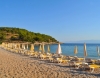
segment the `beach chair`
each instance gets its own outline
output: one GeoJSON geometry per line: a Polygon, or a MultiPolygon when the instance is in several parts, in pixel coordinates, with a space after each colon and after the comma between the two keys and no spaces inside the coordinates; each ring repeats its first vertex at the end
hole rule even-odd
{"type": "Polygon", "coordinates": [[[62,63],[62,59],[60,58],[56,58],[56,62],[58,63],[62,63]]]}
{"type": "Polygon", "coordinates": [[[43,53],[39,52],[38,51],[37,58],[40,58],[40,55],[43,53]]]}
{"type": "Polygon", "coordinates": [[[71,60],[73,58],[70,56],[66,56],[66,58],[67,60],[71,60]]]}
{"type": "Polygon", "coordinates": [[[66,64],[70,61],[69,60],[62,58],[56,58],[55,57],[54,62],[65,64],[66,64]]]}
{"type": "Polygon", "coordinates": [[[81,69],[85,71],[86,70],[90,70],[90,68],[88,64],[89,63],[83,63],[79,65],[79,69],[81,69]]]}
{"type": "Polygon", "coordinates": [[[95,60],[95,64],[100,65],[100,60],[95,60]]]}
{"type": "Polygon", "coordinates": [[[79,62],[79,58],[77,57],[73,57],[72,59],[71,57],[71,61],[79,62]]]}
{"type": "Polygon", "coordinates": [[[33,57],[38,58],[38,52],[35,52],[33,55],[33,57]]]}
{"type": "Polygon", "coordinates": [[[62,63],[64,64],[68,64],[70,60],[64,59],[62,59],[62,63]]]}
{"type": "Polygon", "coordinates": [[[86,57],[85,62],[89,64],[93,64],[93,60],[89,58],[87,58],[86,57]]]}
{"type": "Polygon", "coordinates": [[[79,60],[79,62],[83,62],[84,60],[84,58],[78,58],[79,60]]]}
{"type": "Polygon", "coordinates": [[[85,71],[87,70],[91,72],[92,73],[99,68],[100,68],[100,66],[98,65],[93,64],[95,65],[88,65],[88,63],[86,64],[80,64],[80,67],[79,68],[85,71]]]}
{"type": "Polygon", "coordinates": [[[35,52],[33,51],[29,51],[31,50],[27,51],[27,54],[31,56],[34,56],[35,52]]]}
{"type": "Polygon", "coordinates": [[[89,65],[90,69],[91,69],[91,73],[92,73],[100,68],[100,65],[93,64],[95,65],[89,65]]]}
{"type": "Polygon", "coordinates": [[[81,64],[83,64],[81,62],[77,62],[69,60],[68,62],[69,66],[74,67],[78,69],[80,65],[81,64]]]}
{"type": "Polygon", "coordinates": [[[45,59],[46,57],[46,55],[42,54],[40,54],[39,58],[41,59],[45,59]]]}
{"type": "Polygon", "coordinates": [[[47,59],[51,62],[54,62],[54,58],[53,57],[49,57],[49,59],[47,59]]]}
{"type": "Polygon", "coordinates": [[[27,50],[22,49],[22,53],[23,55],[27,55],[27,50]]]}

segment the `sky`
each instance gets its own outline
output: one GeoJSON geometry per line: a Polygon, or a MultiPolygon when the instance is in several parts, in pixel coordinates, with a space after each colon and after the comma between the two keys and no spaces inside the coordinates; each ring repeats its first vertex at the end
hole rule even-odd
{"type": "Polygon", "coordinates": [[[26,29],[33,32],[38,32],[40,33],[49,35],[53,37],[59,41],[62,42],[78,41],[83,40],[100,40],[100,4],[100,0],[0,0],[0,27],[16,27],[26,29]]]}

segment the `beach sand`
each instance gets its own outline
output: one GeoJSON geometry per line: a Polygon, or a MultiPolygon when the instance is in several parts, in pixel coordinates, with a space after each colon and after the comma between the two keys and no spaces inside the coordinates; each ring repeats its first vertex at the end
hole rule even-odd
{"type": "Polygon", "coordinates": [[[98,78],[100,78],[100,75],[99,74],[94,74],[86,73],[85,74],[82,72],[78,71],[75,69],[73,68],[70,72],[70,67],[66,64],[51,63],[47,61],[39,60],[41,59],[34,58],[27,56],[26,56],[19,54],[14,53],[6,51],[6,50],[0,48],[0,78],[87,78],[85,77],[92,78],[97,78],[97,75],[98,75],[98,78]]]}

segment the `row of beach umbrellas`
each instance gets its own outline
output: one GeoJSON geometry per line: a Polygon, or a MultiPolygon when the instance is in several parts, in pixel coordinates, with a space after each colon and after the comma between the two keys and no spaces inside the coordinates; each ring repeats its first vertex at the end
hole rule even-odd
{"type": "MultiPolygon", "coordinates": [[[[84,42],[84,58],[86,58],[87,54],[86,45],[84,42]]],[[[100,57],[100,53],[99,48],[97,45],[97,49],[98,59],[100,57]]],[[[75,46],[74,52],[75,56],[78,52],[77,46],[75,46]]]]}
{"type": "MultiPolygon", "coordinates": [[[[84,43],[84,60],[85,62],[85,58],[87,57],[87,54],[86,43],[84,43]]],[[[60,44],[58,44],[58,47],[56,52],[57,54],[61,54],[62,53],[60,44]]],[[[75,46],[74,51],[75,57],[78,52],[78,50],[77,46],[75,46]]],[[[99,47],[97,46],[98,60],[100,56],[100,54],[99,47]]]]}
{"type": "MultiPolygon", "coordinates": [[[[84,44],[84,57],[88,56],[87,55],[86,44],[84,44]]],[[[78,50],[77,46],[75,46],[74,51],[75,57],[78,52],[78,50]]]]}
{"type": "MultiPolygon", "coordinates": [[[[45,53],[43,52],[45,52],[44,45],[43,43],[42,45],[40,44],[39,48],[39,52],[45,53]]],[[[33,51],[34,51],[34,44],[31,44],[30,50],[33,51]]],[[[50,52],[50,46],[48,44],[47,48],[47,52],[50,52]]]]}
{"type": "MultiPolygon", "coordinates": [[[[25,45],[26,44],[21,43],[23,44],[17,43],[2,43],[2,46],[6,48],[19,49],[27,50],[26,49],[28,50],[29,49],[29,45],[28,43],[25,48],[25,45]]],[[[45,44],[40,44],[39,48],[39,52],[45,53],[43,52],[45,52],[44,45],[45,44]]],[[[30,44],[30,51],[34,51],[34,44],[30,44]]],[[[47,52],[50,52],[50,48],[49,43],[47,47],[47,52]]]]}
{"type": "MultiPolygon", "coordinates": [[[[10,47],[14,45],[14,48],[16,48],[20,49],[21,47],[20,48],[20,43],[19,43],[16,45],[12,43],[11,45],[11,43],[9,44],[6,43],[2,45],[5,45],[3,46],[10,47]]],[[[59,42],[56,52],[56,54],[62,54],[61,46],[59,42]]],[[[44,45],[43,43],[42,45],[40,44],[39,48],[39,52],[40,52],[44,53],[45,52],[44,45]]],[[[86,43],[84,43],[84,60],[87,56],[86,43]]],[[[75,46],[74,51],[75,57],[78,52],[78,50],[77,46],[75,46]]],[[[30,51],[34,51],[34,44],[31,44],[30,51]]],[[[98,59],[100,55],[99,49],[98,45],[97,47],[98,59]]],[[[47,52],[51,53],[50,52],[50,46],[48,44],[47,48],[47,52]]],[[[25,46],[25,44],[22,44],[22,49],[26,49],[25,46]]],[[[27,50],[28,48],[28,43],[27,45],[27,50]]]]}

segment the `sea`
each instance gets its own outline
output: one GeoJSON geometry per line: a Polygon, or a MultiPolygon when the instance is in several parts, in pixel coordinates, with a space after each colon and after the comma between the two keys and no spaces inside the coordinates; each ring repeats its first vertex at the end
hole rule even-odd
{"type": "MultiPolygon", "coordinates": [[[[78,50],[78,53],[75,55],[79,57],[84,57],[84,43],[63,43],[62,45],[61,43],[61,48],[63,56],[64,55],[75,56],[74,51],[75,46],[77,46],[78,50]]],[[[92,43],[88,43],[86,44],[87,54],[87,58],[95,59],[99,59],[97,50],[97,46],[100,47],[100,44],[92,43]]],[[[58,45],[59,44],[50,44],[50,52],[52,53],[56,53],[58,45]]],[[[37,45],[35,45],[35,51],[39,51],[39,46],[37,45]]],[[[47,52],[47,45],[45,45],[45,52],[47,52]]]]}

